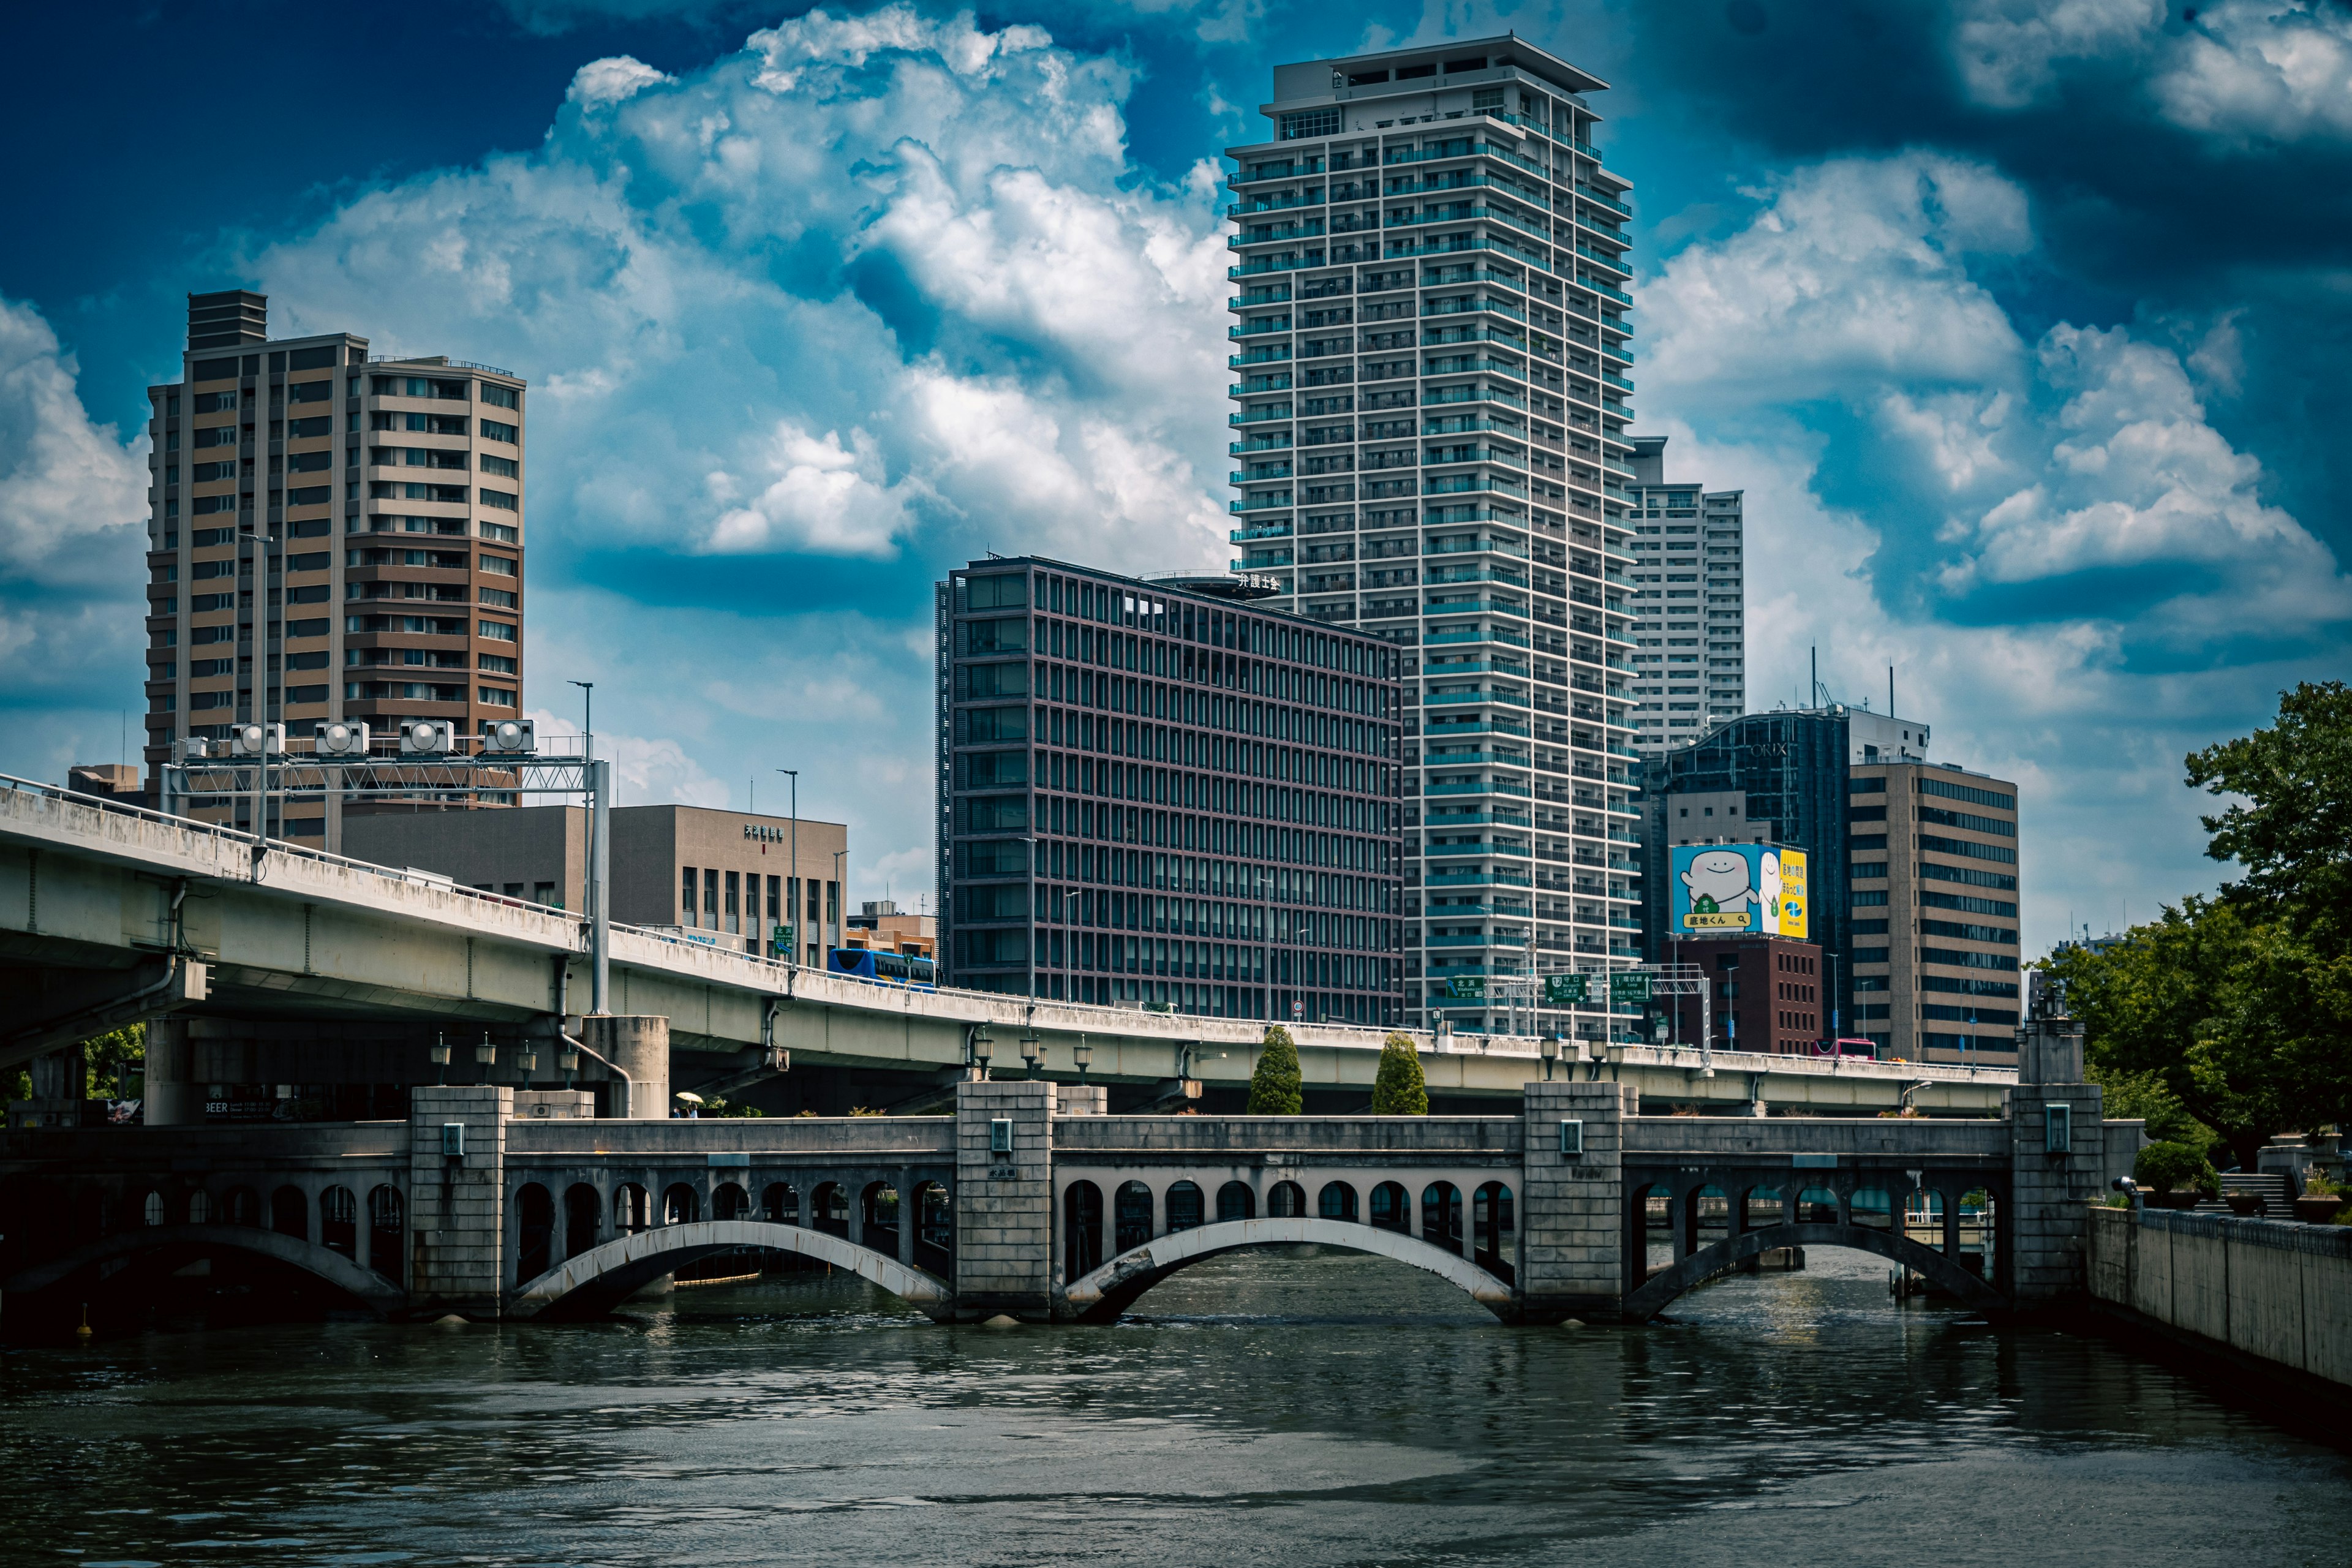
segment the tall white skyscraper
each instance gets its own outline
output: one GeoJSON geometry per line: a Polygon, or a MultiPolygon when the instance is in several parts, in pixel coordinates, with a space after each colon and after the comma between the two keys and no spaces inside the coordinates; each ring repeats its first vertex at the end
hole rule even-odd
{"type": "Polygon", "coordinates": [[[1706,491],[1695,481],[1671,482],[1664,477],[1664,437],[1633,437],[1634,573],[1634,634],[1641,649],[1633,656],[1637,747],[1644,757],[1693,742],[1713,727],[1745,714],[1743,490],[1706,491]]]}
{"type": "MultiPolygon", "coordinates": [[[[1464,1030],[1504,1027],[1511,994],[1546,996],[1545,976],[1603,972],[1637,957],[1639,869],[1633,848],[1630,519],[1628,182],[1603,168],[1589,98],[1606,83],[1514,36],[1276,67],[1269,142],[1233,148],[1234,434],[1236,572],[1263,575],[1299,615],[1360,628],[1401,648],[1409,713],[1403,738],[1407,1006],[1420,1021],[1450,1016],[1464,1030]]],[[[1589,982],[1590,1005],[1544,999],[1539,1026],[1592,1039],[1607,1035],[1606,982],[1589,982]]]]}

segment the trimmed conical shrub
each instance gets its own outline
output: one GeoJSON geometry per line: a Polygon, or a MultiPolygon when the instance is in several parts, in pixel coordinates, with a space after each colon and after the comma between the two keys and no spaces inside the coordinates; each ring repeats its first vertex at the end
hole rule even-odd
{"type": "Polygon", "coordinates": [[[1424,1078],[1412,1040],[1403,1033],[1394,1031],[1386,1037],[1378,1068],[1371,1109],[1375,1115],[1428,1115],[1429,1104],[1424,1078]]]}
{"type": "Polygon", "coordinates": [[[1255,1115],[1299,1115],[1303,1110],[1302,1071],[1295,1043],[1286,1027],[1276,1024],[1268,1026],[1251,1083],[1246,1112],[1255,1115]]]}

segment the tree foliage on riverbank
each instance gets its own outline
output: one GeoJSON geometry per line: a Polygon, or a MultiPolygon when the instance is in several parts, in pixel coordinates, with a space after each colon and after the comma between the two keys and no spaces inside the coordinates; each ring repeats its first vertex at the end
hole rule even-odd
{"type": "Polygon", "coordinates": [[[2283,695],[2275,725],[2189,755],[2186,784],[2229,801],[2219,814],[2201,817],[2213,859],[2236,862],[2244,875],[2211,897],[2189,895],[2103,953],[2074,946],[2053,956],[2047,967],[2067,981],[2074,1012],[2084,1021],[2092,1075],[2151,1112],[2151,1134],[2188,1140],[2177,1120],[2159,1132],[2154,1121],[2172,1105],[2225,1142],[2238,1163],[2252,1169],[2255,1152],[2275,1133],[2352,1121],[2352,686],[2308,682],[2283,695]]]}

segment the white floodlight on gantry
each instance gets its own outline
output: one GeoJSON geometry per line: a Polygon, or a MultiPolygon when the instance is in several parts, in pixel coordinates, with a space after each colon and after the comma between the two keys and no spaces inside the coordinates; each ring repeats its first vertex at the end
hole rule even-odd
{"type": "Polygon", "coordinates": [[[489,726],[483,736],[483,749],[487,753],[501,755],[525,755],[536,752],[535,721],[524,719],[498,721],[489,726]]]}
{"type": "Polygon", "coordinates": [[[403,721],[400,731],[400,752],[404,756],[446,756],[454,750],[454,727],[450,721],[416,719],[403,721]]]}
{"type": "Polygon", "coordinates": [[[282,755],[285,751],[285,726],[281,723],[248,722],[232,725],[230,738],[231,755],[240,757],[260,757],[268,755],[282,755]]]}
{"type": "Polygon", "coordinates": [[[317,723],[314,732],[314,749],[317,755],[323,757],[364,759],[369,755],[371,738],[369,727],[363,722],[337,721],[317,723]]]}

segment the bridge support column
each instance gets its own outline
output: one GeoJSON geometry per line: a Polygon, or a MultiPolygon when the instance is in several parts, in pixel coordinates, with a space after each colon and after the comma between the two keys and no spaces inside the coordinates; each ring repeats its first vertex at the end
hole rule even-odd
{"type": "Polygon", "coordinates": [[[150,1019],[147,1027],[142,1112],[147,1127],[198,1124],[203,1119],[202,1088],[189,1081],[194,1068],[186,1018],[167,1015],[150,1019]]]}
{"type": "Polygon", "coordinates": [[[2063,1003],[2037,986],[2033,1012],[2019,1031],[2020,1082],[2010,1097],[2011,1169],[2008,1205],[1996,1214],[1997,1233],[2008,1276],[2004,1292],[2021,1311],[2054,1306],[2088,1289],[2084,1241],[2086,1204],[2102,1194],[2105,1178],[2101,1088],[2084,1082],[2082,1026],[2059,1012],[2063,1003]],[[2063,1133],[2053,1131],[2053,1111],[2063,1121],[2063,1133]]]}
{"type": "Polygon", "coordinates": [[[501,1086],[418,1087],[412,1090],[410,1177],[410,1300],[417,1307],[488,1317],[499,1316],[505,1273],[504,1158],[507,1126],[512,1112],[512,1089],[501,1086]],[[462,1152],[449,1153],[452,1124],[462,1152]]]}
{"type": "Polygon", "coordinates": [[[627,1074],[627,1084],[616,1084],[611,1107],[615,1117],[634,1120],[667,1120],[670,1108],[669,1018],[659,1016],[590,1016],[583,1019],[583,1044],[627,1074]]]}
{"type": "Polygon", "coordinates": [[[1051,1321],[1054,1245],[1052,1122],[1055,1086],[1040,1081],[965,1082],[957,1086],[957,1159],[955,1262],[956,1317],[969,1321],[1003,1313],[1034,1322],[1051,1321]],[[1010,1150],[997,1150],[995,1122],[1009,1122],[1010,1150]]]}
{"type": "Polygon", "coordinates": [[[1628,1279],[1622,1128],[1634,1113],[1636,1091],[1615,1082],[1530,1082],[1525,1086],[1520,1248],[1517,1284],[1523,1321],[1544,1322],[1573,1316],[1613,1319],[1618,1315],[1628,1279]],[[1581,1153],[1562,1153],[1560,1126],[1565,1120],[1580,1122],[1581,1153]]]}

